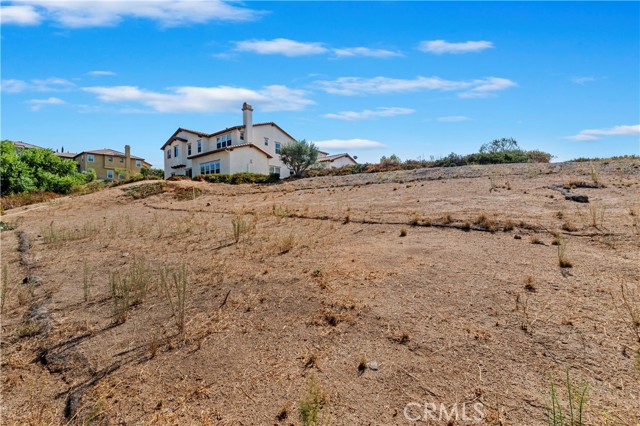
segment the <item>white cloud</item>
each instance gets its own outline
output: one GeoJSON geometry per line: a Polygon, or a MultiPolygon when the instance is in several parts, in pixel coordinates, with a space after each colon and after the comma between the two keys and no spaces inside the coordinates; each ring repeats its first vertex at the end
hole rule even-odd
{"type": "Polygon", "coordinates": [[[409,108],[393,107],[381,107],[374,110],[352,111],[344,111],[337,113],[324,114],[323,117],[328,118],[349,121],[365,120],[367,119],[379,117],[388,117],[411,114],[415,112],[415,110],[409,108]]]}
{"type": "Polygon", "coordinates": [[[447,80],[437,77],[425,77],[419,76],[414,79],[399,79],[384,77],[375,77],[370,79],[355,77],[342,77],[332,81],[317,81],[316,84],[327,93],[351,96],[365,94],[377,94],[407,92],[423,90],[458,91],[464,91],[457,96],[468,98],[475,97],[486,97],[497,91],[516,86],[515,82],[503,78],[491,77],[469,81],[461,81],[447,80]]]}
{"type": "Polygon", "coordinates": [[[305,97],[306,92],[279,85],[270,85],[258,90],[227,86],[205,87],[196,87],[186,86],[169,88],[167,92],[156,92],[132,86],[86,87],[84,91],[96,94],[100,100],[109,103],[133,103],[143,105],[157,112],[166,113],[195,112],[233,112],[244,102],[248,102],[265,111],[283,111],[300,110],[314,102],[305,97]]]}
{"type": "Polygon", "coordinates": [[[588,76],[574,76],[570,79],[572,83],[583,85],[586,83],[592,82],[597,80],[597,78],[596,77],[588,76]]]}
{"type": "Polygon", "coordinates": [[[300,42],[283,38],[278,38],[271,40],[248,40],[236,42],[235,51],[251,52],[264,55],[268,55],[279,54],[291,57],[314,55],[327,53],[328,49],[321,43],[313,42],[300,42]]]}
{"type": "Polygon", "coordinates": [[[55,77],[45,79],[33,79],[28,81],[11,79],[2,80],[0,84],[0,90],[5,93],[18,93],[27,91],[40,92],[51,92],[71,90],[76,85],[68,80],[55,77]]]}
{"type": "Polygon", "coordinates": [[[114,76],[117,74],[116,73],[112,71],[99,70],[95,70],[87,73],[87,75],[94,76],[114,76]]]}
{"type": "Polygon", "coordinates": [[[599,140],[601,136],[640,136],[640,124],[638,125],[622,125],[604,129],[589,129],[580,131],[577,135],[570,136],[564,138],[567,139],[581,141],[599,140]]]}
{"type": "Polygon", "coordinates": [[[471,83],[474,87],[469,90],[459,94],[458,96],[462,98],[480,98],[494,96],[496,91],[504,90],[508,88],[517,86],[518,85],[514,82],[508,79],[493,77],[483,79],[475,80],[471,83]]]}
{"type": "Polygon", "coordinates": [[[452,116],[445,116],[437,118],[437,121],[442,122],[458,122],[469,121],[470,119],[469,117],[460,115],[456,115],[452,116]]]}
{"type": "Polygon", "coordinates": [[[4,9],[19,7],[23,9],[21,12],[13,11],[13,15],[20,14],[27,17],[27,9],[31,10],[31,23],[37,23],[44,20],[52,21],[59,25],[72,28],[110,26],[116,25],[126,18],[149,19],[167,27],[210,22],[211,21],[250,21],[258,18],[262,13],[245,8],[220,0],[131,0],[127,1],[115,0],[67,0],[63,1],[41,0],[12,0],[9,5],[2,7],[4,13],[4,9]]]}
{"type": "Polygon", "coordinates": [[[25,81],[21,80],[11,79],[6,79],[1,81],[0,86],[1,91],[5,93],[17,93],[25,91],[29,85],[25,81]]]}
{"type": "Polygon", "coordinates": [[[50,97],[46,99],[32,99],[25,102],[31,105],[31,110],[36,111],[40,110],[43,106],[48,105],[61,105],[66,103],[62,99],[54,97],[50,97]]]}
{"type": "Polygon", "coordinates": [[[322,149],[337,150],[369,150],[387,148],[384,144],[376,141],[364,139],[331,139],[333,140],[328,140],[313,142],[317,147],[322,149]]]}
{"type": "Polygon", "coordinates": [[[29,25],[36,25],[40,23],[41,17],[39,13],[31,6],[8,5],[0,7],[0,21],[2,24],[29,25]]]}
{"type": "Polygon", "coordinates": [[[402,53],[383,49],[375,49],[364,47],[354,47],[350,48],[337,48],[332,50],[336,56],[341,58],[346,57],[352,57],[359,56],[366,57],[383,58],[387,58],[403,56],[402,53]]]}
{"type": "Polygon", "coordinates": [[[455,54],[477,52],[494,47],[493,43],[489,41],[470,41],[455,43],[451,43],[444,40],[433,40],[431,41],[423,41],[418,45],[418,49],[425,52],[440,54],[444,54],[448,53],[455,54]]]}

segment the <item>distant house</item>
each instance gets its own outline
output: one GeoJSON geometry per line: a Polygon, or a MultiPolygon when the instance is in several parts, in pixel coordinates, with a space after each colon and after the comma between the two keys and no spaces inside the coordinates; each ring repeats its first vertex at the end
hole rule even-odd
{"type": "Polygon", "coordinates": [[[83,172],[93,170],[95,171],[98,179],[113,180],[126,178],[126,174],[133,175],[140,173],[143,167],[151,167],[151,164],[147,162],[142,158],[130,155],[130,146],[126,144],[124,153],[111,149],[106,149],[88,151],[84,151],[75,155],[73,159],[78,165],[78,171],[83,172]]]}
{"type": "Polygon", "coordinates": [[[215,174],[233,174],[243,172],[249,172],[263,174],[278,174],[282,178],[290,176],[290,171],[280,159],[280,149],[283,145],[296,140],[292,136],[274,122],[269,122],[253,124],[252,116],[253,108],[245,102],[242,109],[243,113],[243,124],[210,133],[205,133],[182,128],[178,128],[168,140],[160,147],[164,152],[164,178],[179,175],[191,177],[198,175],[215,174]]]}
{"type": "Polygon", "coordinates": [[[348,154],[349,153],[344,153],[332,155],[328,155],[327,153],[321,152],[318,158],[317,162],[320,168],[338,168],[358,164],[355,159],[348,154]]]}

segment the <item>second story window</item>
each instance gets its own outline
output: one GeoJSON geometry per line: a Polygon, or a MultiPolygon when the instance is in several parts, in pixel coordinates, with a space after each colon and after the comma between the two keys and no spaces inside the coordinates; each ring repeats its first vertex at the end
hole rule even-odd
{"type": "Polygon", "coordinates": [[[87,157],[87,161],[90,162],[94,162],[94,155],[92,154],[88,154],[87,157]]]}
{"type": "Polygon", "coordinates": [[[275,152],[276,154],[280,154],[281,146],[281,144],[277,142],[275,144],[275,152]]]}
{"type": "Polygon", "coordinates": [[[218,149],[225,148],[229,146],[231,146],[232,142],[231,134],[227,134],[216,138],[216,148],[218,149]]]}
{"type": "Polygon", "coordinates": [[[108,157],[108,161],[111,162],[113,161],[113,157],[108,157]]]}
{"type": "Polygon", "coordinates": [[[137,167],[141,167],[141,162],[140,160],[136,160],[135,165],[137,167]]]}
{"type": "Polygon", "coordinates": [[[187,153],[189,157],[192,153],[192,147],[190,143],[188,144],[187,145],[187,149],[188,153],[187,153]]]}
{"type": "Polygon", "coordinates": [[[270,145],[269,144],[269,138],[265,137],[264,140],[265,147],[266,146],[270,145]]]}
{"type": "Polygon", "coordinates": [[[202,152],[202,144],[201,140],[198,140],[197,143],[197,152],[200,153],[202,152]]]}
{"type": "Polygon", "coordinates": [[[240,140],[244,140],[244,132],[240,132],[240,140]]]}
{"type": "Polygon", "coordinates": [[[174,146],[174,157],[178,157],[178,146],[174,146]]]}
{"type": "Polygon", "coordinates": [[[167,151],[167,159],[171,159],[171,149],[170,147],[167,151]]]}

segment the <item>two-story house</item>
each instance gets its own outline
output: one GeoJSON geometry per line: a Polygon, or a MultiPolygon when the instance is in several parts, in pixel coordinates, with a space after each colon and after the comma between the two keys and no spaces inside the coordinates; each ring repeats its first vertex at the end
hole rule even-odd
{"type": "Polygon", "coordinates": [[[161,148],[164,152],[164,174],[165,178],[176,175],[181,175],[192,177],[201,174],[219,173],[224,174],[233,174],[243,172],[266,174],[274,173],[279,174],[281,178],[290,177],[290,171],[280,159],[280,149],[283,145],[296,140],[292,136],[275,123],[271,122],[253,124],[252,119],[253,108],[245,102],[242,109],[243,113],[243,124],[209,134],[182,128],[178,128],[161,148]]]}
{"type": "Polygon", "coordinates": [[[151,164],[147,162],[142,158],[130,155],[130,147],[126,144],[124,153],[111,149],[107,149],[84,151],[74,155],[73,160],[78,164],[78,170],[82,172],[87,171],[91,169],[95,171],[98,179],[113,180],[124,179],[128,175],[140,174],[142,167],[151,167],[151,164]]]}

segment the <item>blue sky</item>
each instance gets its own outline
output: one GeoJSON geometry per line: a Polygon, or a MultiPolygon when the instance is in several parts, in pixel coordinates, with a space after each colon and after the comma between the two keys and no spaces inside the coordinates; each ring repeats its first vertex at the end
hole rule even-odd
{"type": "Polygon", "coordinates": [[[524,149],[542,149],[562,160],[583,156],[605,156],[640,153],[640,2],[497,2],[246,2],[141,0],[137,1],[88,1],[22,0],[2,2],[2,137],[73,152],[107,147],[121,150],[130,143],[133,153],[161,167],[161,146],[179,126],[209,133],[242,123],[241,104],[246,101],[254,106],[254,122],[274,121],[298,139],[311,140],[330,153],[349,151],[361,161],[375,162],[383,155],[398,154],[401,159],[471,153],[493,138],[514,137],[524,149]]]}

